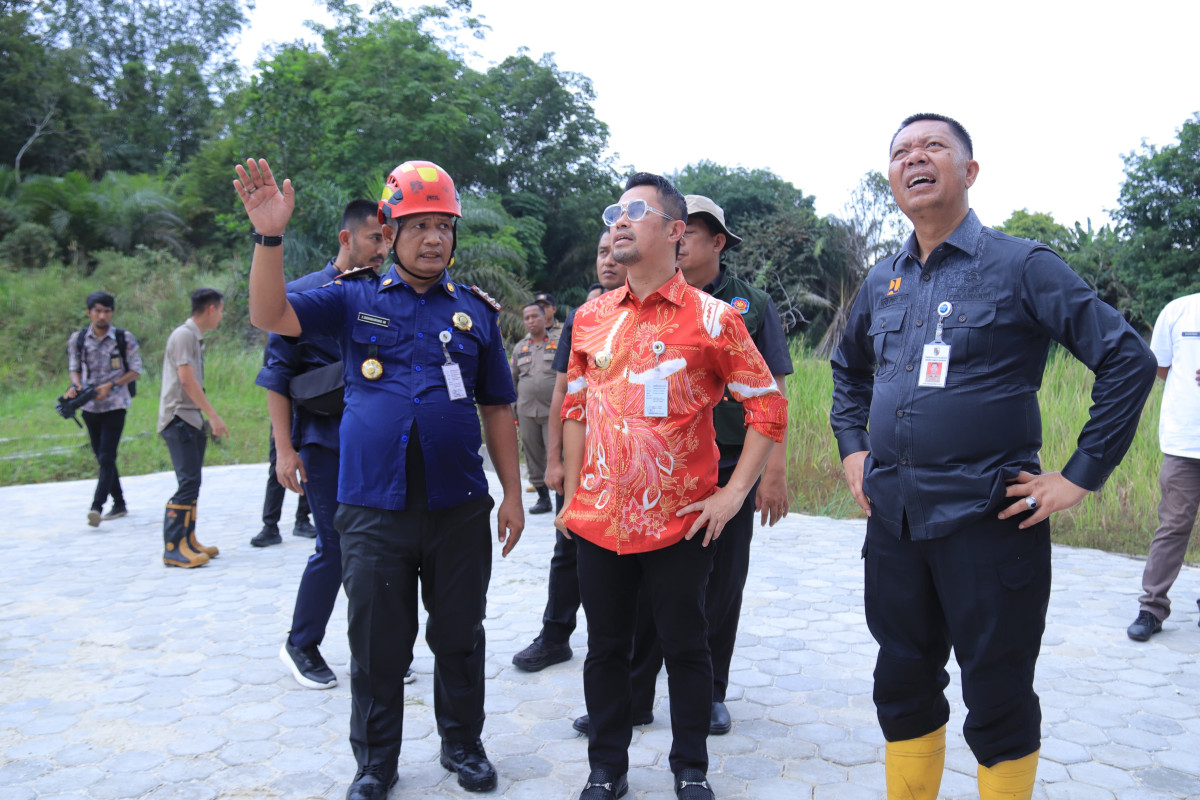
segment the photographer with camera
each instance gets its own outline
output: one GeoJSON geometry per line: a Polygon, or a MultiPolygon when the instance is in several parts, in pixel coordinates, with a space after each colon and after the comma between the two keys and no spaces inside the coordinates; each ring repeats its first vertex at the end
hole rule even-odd
{"type": "Polygon", "coordinates": [[[95,528],[103,520],[112,520],[126,515],[127,507],[120,483],[116,460],[127,411],[136,392],[136,381],[143,370],[138,341],[132,334],[112,325],[115,302],[111,293],[96,291],[88,295],[86,302],[89,325],[71,334],[68,343],[68,364],[71,386],[63,396],[68,401],[93,386],[96,396],[82,406],[82,413],[99,469],[98,480],[87,522],[95,528]],[[110,495],[113,502],[108,514],[103,513],[103,506],[110,495]]]}

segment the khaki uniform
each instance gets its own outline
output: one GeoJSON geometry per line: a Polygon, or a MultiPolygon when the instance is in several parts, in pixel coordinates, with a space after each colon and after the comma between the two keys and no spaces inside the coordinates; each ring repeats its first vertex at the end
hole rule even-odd
{"type": "Polygon", "coordinates": [[[550,405],[557,374],[553,368],[561,325],[547,330],[545,336],[536,342],[528,335],[515,345],[510,362],[513,382],[518,396],[516,411],[520,426],[520,436],[531,484],[539,488],[544,486],[550,405]]]}

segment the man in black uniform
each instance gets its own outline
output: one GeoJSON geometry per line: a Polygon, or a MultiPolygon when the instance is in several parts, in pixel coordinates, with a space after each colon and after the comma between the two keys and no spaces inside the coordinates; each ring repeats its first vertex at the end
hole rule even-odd
{"type": "Polygon", "coordinates": [[[904,120],[891,142],[889,179],[896,201],[915,229],[901,250],[873,267],[851,309],[843,339],[832,360],[834,387],[831,421],[852,495],[868,517],[865,547],[865,609],[869,628],[879,645],[873,698],[887,744],[885,772],[889,798],[936,798],[942,774],[949,706],[943,692],[949,680],[945,667],[952,646],[960,665],[967,715],[963,733],[977,761],[981,800],[1031,797],[1040,745],[1040,708],[1033,681],[1050,591],[1050,514],[1073,506],[1102,485],[1130,446],[1157,364],[1141,337],[1046,245],[1007,236],[982,225],[967,202],[978,171],[970,138],[959,122],[940,115],[918,114],[904,120]],[[1096,374],[1090,418],[1079,436],[1077,449],[1061,472],[1043,472],[1038,459],[1042,436],[1037,396],[1051,340],[1058,341],[1096,374]]]}
{"type": "MultiPolygon", "coordinates": [[[[531,644],[513,656],[512,663],[521,670],[533,672],[570,659],[574,656],[568,641],[576,626],[580,602],[575,542],[556,530],[556,540],[551,561],[548,583],[548,599],[544,612],[542,629],[531,644]]],[[[559,413],[566,394],[566,376],[572,339],[575,309],[568,316],[558,340],[553,367],[557,375],[551,402],[547,442],[545,485],[556,492],[556,513],[561,510],[563,501],[564,475],[562,456],[562,421],[559,413]]],[[[606,292],[625,284],[627,269],[612,258],[611,234],[606,227],[598,239],[596,265],[598,282],[606,292]]]]}
{"type": "Polygon", "coordinates": [[[485,639],[483,623],[491,565],[490,513],[493,506],[481,455],[480,416],[504,496],[497,514],[497,536],[507,556],[525,526],[512,404],[516,399],[498,320],[499,306],[480,289],[452,283],[448,277],[461,207],[452,179],[437,165],[423,160],[402,163],[388,177],[378,211],[395,264],[381,280],[371,269],[357,270],[307,292],[285,293],[281,244],[295,202],[290,180],[277,186],[265,159],[238,166],[235,187],[256,230],[249,289],[252,324],[289,337],[330,336],[340,341],[346,404],[340,429],[339,507],[333,523],[341,535],[344,584],[348,601],[352,703],[349,739],[359,768],[347,794],[348,800],[382,800],[395,782],[403,734],[403,685],[418,627],[417,582],[428,617],[425,636],[434,656],[434,707],[441,742],[441,762],[469,792],[495,789],[498,777],[483,748],[485,639]]]}
{"type": "MultiPolygon", "coordinates": [[[[722,735],[731,731],[732,721],[725,703],[729,679],[729,671],[747,576],[755,510],[761,511],[762,523],[772,525],[788,513],[785,445],[774,446],[760,481],[750,489],[739,512],[727,522],[722,535],[713,545],[713,567],[706,590],[705,607],[713,671],[713,695],[709,734],[722,735]]],[[[793,368],[781,322],[770,295],[729,274],[720,259],[743,241],[727,228],[722,208],[705,196],[686,195],[687,225],[676,263],[688,284],[732,305],[741,315],[747,329],[780,388],[793,368]]],[[[664,661],[661,646],[645,593],[639,614],[632,663],[631,712],[635,724],[651,723],[656,679],[664,661]]],[[[744,409],[727,389],[712,413],[719,452],[718,486],[725,486],[736,468],[745,438],[744,409]]],[[[589,720],[586,714],[574,722],[575,730],[587,734],[589,720]]]]}

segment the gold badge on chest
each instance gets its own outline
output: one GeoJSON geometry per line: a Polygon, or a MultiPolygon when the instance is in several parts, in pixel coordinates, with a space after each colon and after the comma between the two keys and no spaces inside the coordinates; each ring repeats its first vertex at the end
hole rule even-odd
{"type": "Polygon", "coordinates": [[[470,331],[473,326],[473,322],[470,316],[464,312],[455,312],[452,317],[452,323],[457,330],[464,331],[470,331]]]}
{"type": "Polygon", "coordinates": [[[383,373],[382,365],[376,358],[368,358],[362,363],[361,370],[362,374],[366,379],[374,381],[379,379],[383,373]]]}

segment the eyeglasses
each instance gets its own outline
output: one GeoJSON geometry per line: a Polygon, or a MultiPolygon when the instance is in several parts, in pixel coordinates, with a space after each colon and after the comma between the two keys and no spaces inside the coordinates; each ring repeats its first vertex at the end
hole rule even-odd
{"type": "Polygon", "coordinates": [[[605,208],[602,214],[602,218],[606,225],[611,226],[615,225],[622,215],[626,215],[630,222],[636,222],[642,220],[648,211],[656,214],[670,221],[677,221],[675,218],[649,205],[645,200],[635,199],[624,203],[613,204],[605,208]]]}

